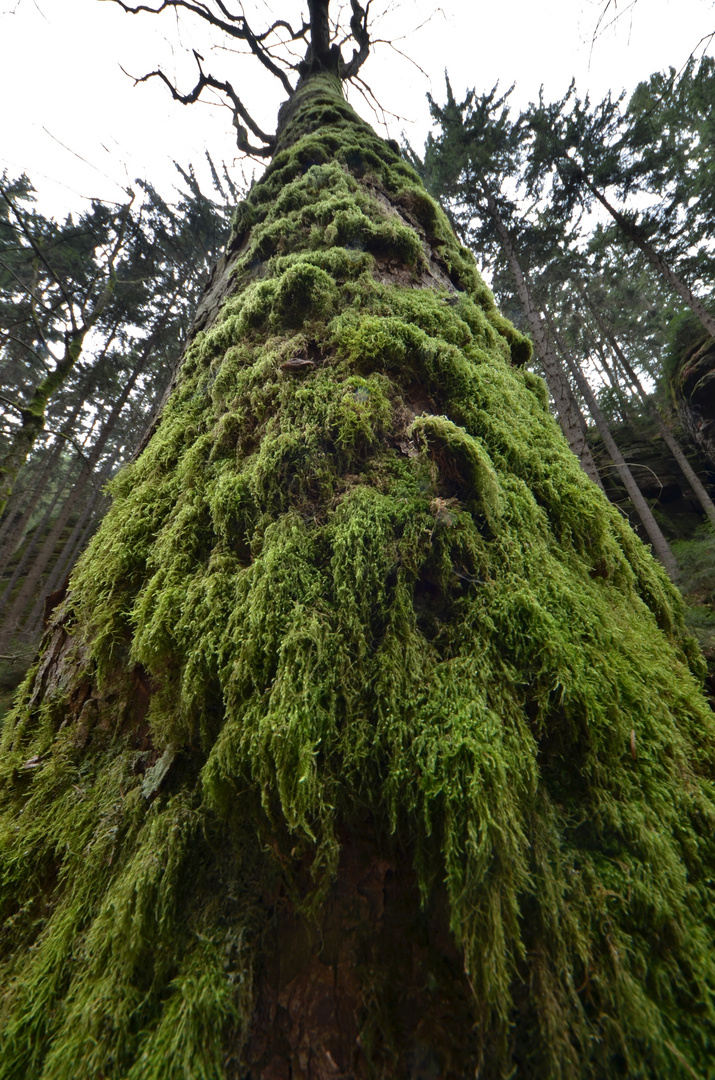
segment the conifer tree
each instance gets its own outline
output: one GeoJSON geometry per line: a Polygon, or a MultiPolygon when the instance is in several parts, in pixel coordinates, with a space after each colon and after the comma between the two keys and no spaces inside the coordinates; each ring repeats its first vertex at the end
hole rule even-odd
{"type": "MultiPolygon", "coordinates": [[[[130,214],[125,248],[116,263],[113,292],[95,326],[92,341],[47,400],[43,433],[22,469],[0,525],[0,653],[10,653],[29,636],[34,641],[33,613],[42,608],[43,590],[53,592],[44,582],[55,582],[57,565],[84,514],[83,499],[95,503],[95,489],[110,460],[117,465],[130,457],[148,424],[151,402],[164,393],[183,348],[196,303],[225,239],[237,191],[224,166],[222,179],[209,157],[213,180],[213,199],[200,190],[193,168],[178,168],[183,182],[177,202],[172,206],[146,181],[136,181],[142,194],[130,214]]],[[[7,271],[0,283],[0,305],[5,333],[0,345],[6,364],[0,400],[32,397],[40,355],[33,337],[39,330],[23,299],[21,268],[25,256],[27,283],[32,277],[32,264],[16,221],[6,219],[1,260],[7,271]]],[[[73,267],[73,275],[90,280],[102,274],[93,245],[85,239],[91,221],[67,222],[59,226],[34,213],[34,227],[40,235],[55,236],[51,264],[73,267]]],[[[45,337],[62,332],[62,309],[41,329],[45,337]]],[[[91,218],[112,220],[113,208],[94,202],[91,218]]],[[[6,432],[5,448],[11,448],[17,431],[17,423],[6,432]]],[[[62,280],[66,292],[72,288],[69,275],[62,280]]]]}
{"type": "Polygon", "coordinates": [[[4,176],[0,182],[2,217],[0,258],[3,325],[0,329],[0,340],[10,361],[19,362],[27,372],[19,396],[0,398],[4,412],[14,413],[15,423],[6,423],[0,452],[0,515],[5,509],[19,472],[35,444],[45,431],[48,402],[61,389],[78,365],[87,335],[95,328],[111,302],[116,282],[116,263],[125,244],[131,200],[118,210],[96,203],[76,224],[70,216],[61,227],[17,204],[30,196],[26,177],[12,185],[4,176]]]}
{"type": "MultiPolygon", "coordinates": [[[[689,1077],[709,1074],[712,1044],[715,722],[699,690],[700,661],[683,629],[680,602],[665,573],[580,468],[548,410],[544,383],[520,366],[529,344],[497,311],[476,267],[412,168],[349,107],[340,88],[369,50],[366,13],[352,0],[353,61],[331,39],[327,0],[311,0],[308,26],[280,28],[307,48],[289,83],[265,174],[238,208],[231,239],[204,300],[174,388],[144,450],[113,484],[113,506],[75,572],[67,600],[56,610],[39,659],[5,725],[0,771],[3,939],[0,1077],[87,1078],[370,1077],[689,1077]]],[[[242,13],[224,17],[264,64],[277,61],[242,13]]],[[[237,118],[258,137],[242,101],[230,87],[237,118]]]]}
{"type": "Polygon", "coordinates": [[[448,196],[455,217],[472,246],[479,250],[481,241],[495,243],[509,269],[528,326],[566,437],[588,475],[600,483],[586,435],[585,424],[578,410],[566,371],[572,376],[634,506],[655,553],[674,579],[677,574],[677,563],[671,549],[611,433],[608,422],[577,360],[564,347],[557,329],[545,311],[540,311],[524,263],[524,250],[532,256],[541,243],[550,252],[558,248],[559,223],[534,226],[519,218],[513,202],[499,193],[499,187],[509,179],[515,179],[528,153],[523,122],[510,120],[506,103],[508,95],[498,99],[496,88],[483,96],[470,92],[463,103],[457,104],[447,79],[447,103],[443,109],[430,100],[432,115],[440,124],[439,135],[428,139],[423,170],[436,193],[448,196]]]}
{"type": "Polygon", "coordinates": [[[691,311],[710,335],[715,337],[715,319],[699,294],[697,278],[689,281],[673,261],[676,248],[669,250],[672,233],[671,213],[678,200],[660,208],[659,214],[639,214],[626,207],[617,207],[608,192],[610,186],[625,195],[638,188],[637,180],[642,172],[648,172],[648,160],[632,165],[631,156],[639,141],[643,142],[642,130],[646,126],[641,117],[636,124],[637,137],[632,130],[622,130],[625,125],[619,99],[614,101],[610,95],[594,108],[587,97],[582,101],[577,97],[573,83],[563,100],[546,105],[542,95],[537,105],[532,105],[525,117],[534,135],[526,177],[531,191],[539,191],[547,174],[552,184],[552,199],[564,214],[571,213],[576,202],[600,205],[609,214],[622,238],[637,248],[655,271],[691,311]]]}

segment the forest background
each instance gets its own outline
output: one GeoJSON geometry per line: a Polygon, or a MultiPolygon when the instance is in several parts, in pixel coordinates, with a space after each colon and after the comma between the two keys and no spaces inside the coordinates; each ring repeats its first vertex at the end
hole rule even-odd
{"type": "MultiPolygon", "coordinates": [[[[513,273],[516,258],[547,334],[534,367],[542,371],[545,350],[552,349],[588,426],[588,441],[606,491],[653,544],[594,420],[590,390],[677,564],[675,572],[690,601],[690,622],[709,656],[715,656],[713,541],[703,501],[663,441],[662,424],[678,442],[707,495],[714,493],[715,465],[677,393],[684,358],[698,357],[695,383],[713,369],[699,324],[639,248],[558,157],[560,147],[589,149],[592,181],[703,300],[713,292],[713,133],[712,3],[692,0],[685,6],[644,0],[609,10],[602,4],[516,4],[467,16],[454,3],[431,12],[426,5],[385,5],[373,26],[390,58],[380,55],[351,96],[356,108],[404,146],[475,252],[504,312],[536,337],[513,273]],[[488,181],[512,245],[511,258],[482,189],[476,191],[469,142],[490,146],[488,181]],[[444,67],[448,70],[456,99],[445,113],[444,67]],[[493,48],[508,23],[509,47],[493,48]],[[542,107],[529,109],[544,84],[542,107]],[[574,75],[575,94],[564,97],[574,75]]],[[[213,47],[203,28],[181,24],[179,38],[153,20],[127,20],[114,5],[82,0],[53,5],[21,0],[3,9],[3,77],[23,86],[22,100],[4,121],[2,199],[0,203],[0,401],[7,502],[0,525],[0,690],[7,700],[38,642],[48,595],[57,595],[106,506],[105,483],[136,450],[171,378],[212,265],[222,250],[234,205],[263,165],[238,153],[229,115],[222,107],[181,108],[156,79],[135,88],[120,66],[138,76],[160,65],[185,92],[196,79],[192,50],[213,47]],[[56,66],[80,38],[89,62],[78,71],[56,66]],[[26,425],[21,409],[34,402],[32,422],[26,425]]],[[[251,85],[259,124],[271,131],[281,89],[251,85]]],[[[240,59],[218,54],[233,71],[240,86],[240,59]]]]}

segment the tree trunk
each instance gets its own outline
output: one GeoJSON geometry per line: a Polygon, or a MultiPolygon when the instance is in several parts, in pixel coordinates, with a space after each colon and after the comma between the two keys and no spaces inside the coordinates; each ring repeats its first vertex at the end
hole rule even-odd
{"type": "Polygon", "coordinates": [[[603,193],[592,183],[583,170],[579,167],[579,175],[585,185],[598,202],[604,207],[627,237],[635,244],[658,273],[674,290],[692,311],[710,335],[715,338],[715,318],[707,309],[703,303],[671,268],[661,254],[643,238],[637,225],[614,207],[603,193]]]}
{"type": "MultiPolygon", "coordinates": [[[[5,550],[4,540],[10,535],[10,543],[14,540],[18,523],[24,516],[29,502],[33,500],[32,511],[40,497],[41,491],[38,485],[33,485],[28,482],[28,486],[22,489],[16,487],[0,522],[0,560],[5,550]]],[[[17,541],[21,540],[27,522],[23,519],[23,532],[17,541]]],[[[43,468],[42,479],[46,478],[47,470],[43,468]]]]}
{"type": "Polygon", "coordinates": [[[596,398],[578,363],[563,344],[553,323],[550,320],[550,328],[591,414],[608,453],[623,483],[643,526],[655,553],[673,580],[677,577],[679,570],[676,559],[645,498],[639,488],[628,465],[613,438],[608,423],[599,406],[596,398]]]}
{"type": "MultiPolygon", "coordinates": [[[[58,462],[65,443],[62,437],[58,436],[45,464],[42,468],[35,484],[34,489],[21,512],[11,519],[8,515],[0,532],[0,575],[4,573],[23,539],[28,525],[37,506],[45,491],[45,486],[49,477],[51,477],[58,462]]],[[[62,426],[62,435],[71,435],[84,402],[79,399],[72,414],[62,426]]],[[[68,470],[66,470],[60,489],[66,481],[68,470]]],[[[6,508],[6,515],[12,510],[9,504],[6,508]]]]}
{"type": "Polygon", "coordinates": [[[155,340],[151,335],[144,344],[136,364],[104,423],[87,459],[85,466],[48,533],[2,624],[0,631],[0,652],[4,649],[28,614],[28,606],[39,587],[45,571],[55,552],[58,543],[88,484],[92,480],[94,471],[108,441],[115,429],[121,413],[139,377],[146,367],[155,340]]]}
{"type": "Polygon", "coordinates": [[[144,452],[116,478],[114,505],[74,571],[72,592],[54,614],[38,664],[6,726],[0,761],[2,1035],[0,1080],[174,1080],[366,1079],[645,1076],[659,1080],[707,1074],[715,1027],[708,1004],[715,988],[712,934],[715,797],[715,719],[687,665],[699,670],[670,581],[618,513],[584,476],[553,422],[534,378],[509,361],[524,341],[498,314],[473,262],[409,167],[345,104],[338,81],[320,72],[304,80],[281,119],[275,158],[244,204],[172,392],[144,452]]]}
{"type": "Polygon", "coordinates": [[[92,488],[88,494],[86,504],[66,542],[62,548],[46,581],[40,590],[38,581],[35,591],[40,593],[32,609],[20,627],[25,637],[36,640],[40,627],[47,597],[55,592],[61,582],[65,580],[92,532],[96,527],[96,507],[103,495],[102,488],[109,479],[115,466],[118,453],[118,449],[108,458],[99,474],[93,477],[92,488]]]}
{"type": "Polygon", "coordinates": [[[586,426],[560,361],[551,346],[539,313],[534,304],[530,290],[509,233],[503,221],[496,201],[486,185],[482,185],[484,200],[498,234],[515,282],[519,299],[526,315],[527,321],[546,380],[549,390],[554,402],[560,424],[569,445],[578,458],[587,475],[602,488],[597,468],[586,439],[586,426]]]}
{"type": "MultiPolygon", "coordinates": [[[[7,606],[17,583],[24,574],[27,568],[31,563],[38,545],[47,528],[57,505],[66,489],[68,480],[76,463],[72,462],[68,465],[56,490],[42,517],[28,538],[21,555],[11,573],[8,581],[0,598],[0,609],[6,614],[0,626],[0,637],[2,637],[7,621],[7,606]]],[[[12,563],[9,559],[5,568],[12,563]]]]}

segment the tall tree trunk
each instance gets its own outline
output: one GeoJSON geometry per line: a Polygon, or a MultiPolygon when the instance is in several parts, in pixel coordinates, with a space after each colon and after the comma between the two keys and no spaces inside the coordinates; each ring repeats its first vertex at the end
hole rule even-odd
{"type": "Polygon", "coordinates": [[[646,391],[615,336],[610,331],[588,300],[589,309],[597,324],[609,343],[626,376],[654,421],[660,435],[669,448],[708,519],[715,529],[715,504],[693,468],[654,401],[646,391]]]}
{"type": "Polygon", "coordinates": [[[501,216],[497,202],[485,183],[481,185],[485,203],[499,237],[516,285],[518,297],[526,315],[527,321],[546,380],[547,384],[555,405],[560,424],[570,447],[579,459],[586,474],[602,488],[597,468],[586,439],[585,424],[563,368],[550,343],[539,313],[533,301],[532,295],[507,228],[501,216]]]}
{"type": "Polygon", "coordinates": [[[93,472],[104,451],[105,446],[115,429],[121,413],[139,377],[145,369],[156,338],[151,335],[144,343],[138,359],[132,372],[104,423],[87,459],[86,466],[75,483],[70,494],[52,525],[25,579],[19,589],[0,629],[0,651],[6,646],[26,616],[28,606],[39,586],[46,569],[54,554],[56,547],[86,488],[93,477],[93,472]]]}
{"type": "Polygon", "coordinates": [[[98,492],[97,496],[92,502],[89,514],[85,515],[83,531],[76,539],[68,553],[53,571],[41,598],[33,610],[32,618],[26,629],[26,637],[31,642],[39,642],[43,630],[46,626],[51,612],[66,595],[66,589],[73,567],[97,528],[103,511],[100,502],[102,492],[98,492]]]}
{"type": "MultiPolygon", "coordinates": [[[[62,437],[58,436],[53,447],[34,484],[34,488],[21,511],[11,518],[7,516],[0,531],[0,577],[4,572],[23,539],[27,527],[38,504],[45,492],[47,481],[52,475],[66,445],[62,437]]],[[[84,402],[78,399],[72,414],[62,425],[62,435],[72,435],[77,418],[84,402]]],[[[6,513],[11,512],[11,504],[7,504],[6,513]]],[[[64,484],[70,470],[65,470],[64,484]]]]}
{"type": "Polygon", "coordinates": [[[676,559],[633,475],[614,439],[607,421],[588,382],[579,365],[561,340],[553,321],[549,319],[550,329],[585,401],[602,438],[606,449],[621,479],[636,510],[655,553],[672,579],[677,577],[679,569],[676,559]]]}
{"type": "MultiPolygon", "coordinates": [[[[4,540],[9,536],[12,541],[16,534],[17,523],[24,514],[30,500],[39,499],[41,489],[35,484],[30,483],[28,478],[28,485],[21,489],[16,487],[11,498],[6,506],[6,510],[0,522],[0,560],[5,549],[4,540]]],[[[42,479],[46,478],[47,470],[43,468],[42,479]]],[[[23,530],[26,523],[23,521],[23,530]]]]}
{"type": "MultiPolygon", "coordinates": [[[[22,553],[11,573],[0,598],[0,611],[4,611],[4,617],[0,627],[0,636],[7,619],[8,604],[17,583],[25,573],[26,569],[31,563],[37,548],[48,528],[55,508],[60,501],[68,486],[68,482],[77,462],[71,462],[67,467],[51,499],[40,520],[25,543],[22,553]]],[[[6,568],[11,564],[12,560],[8,560],[6,568]]]]}
{"type": "Polygon", "coordinates": [[[91,489],[87,494],[86,503],[72,531],[58,555],[47,579],[41,588],[38,580],[34,590],[39,594],[32,609],[20,625],[19,629],[34,640],[39,631],[45,605],[46,596],[52,594],[67,576],[92,532],[96,527],[96,508],[103,495],[103,486],[110,478],[119,454],[119,447],[107,459],[100,472],[93,477],[91,489]]]}
{"type": "Polygon", "coordinates": [[[578,165],[578,175],[589,191],[611,216],[624,234],[635,244],[658,273],[673,289],[676,293],[691,310],[711,336],[715,337],[715,318],[707,309],[701,300],[695,296],[690,288],[672,269],[661,254],[643,237],[638,226],[619,211],[591,181],[582,168],[578,165]]]}

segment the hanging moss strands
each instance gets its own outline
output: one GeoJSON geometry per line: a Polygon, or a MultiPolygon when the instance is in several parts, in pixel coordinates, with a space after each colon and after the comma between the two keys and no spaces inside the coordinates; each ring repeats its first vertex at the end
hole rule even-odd
{"type": "Polygon", "coordinates": [[[332,75],[309,76],[291,100],[270,167],[237,211],[234,233],[170,399],[146,450],[114,481],[112,509],[79,566],[3,734],[1,769],[1,1080],[195,1080],[354,1077],[690,1078],[715,1076],[714,1012],[715,724],[699,688],[701,661],[682,625],[680,600],[661,567],[581,470],[549,412],[543,382],[522,368],[530,346],[498,313],[475,267],[409,166],[351,110],[332,75]]]}

